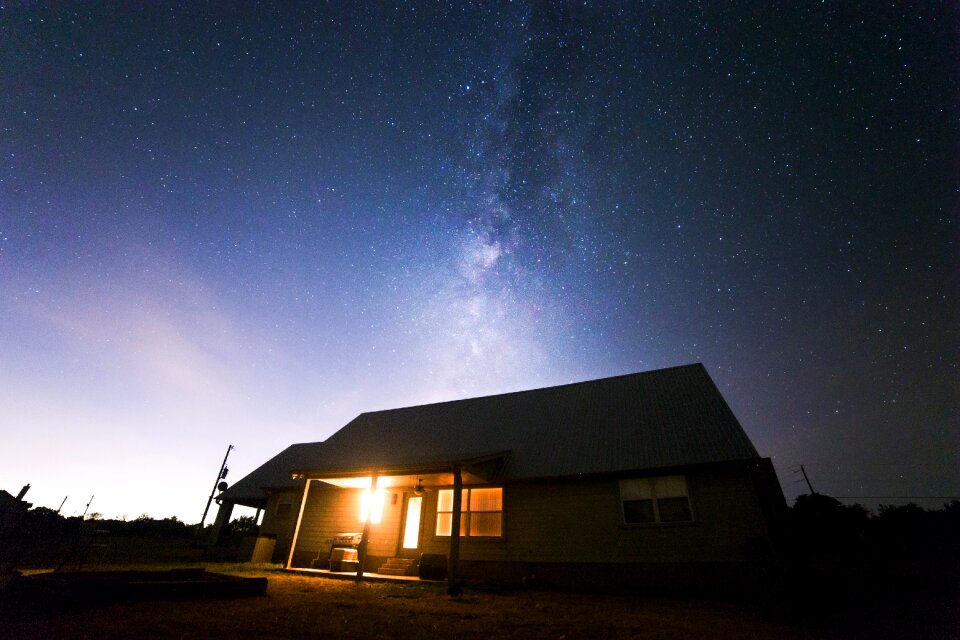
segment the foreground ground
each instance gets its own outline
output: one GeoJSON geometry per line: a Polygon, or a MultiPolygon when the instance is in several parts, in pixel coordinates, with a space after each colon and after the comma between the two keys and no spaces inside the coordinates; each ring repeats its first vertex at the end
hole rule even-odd
{"type": "Polygon", "coordinates": [[[430,639],[447,638],[512,638],[516,639],[633,638],[665,640],[687,638],[779,639],[869,637],[960,638],[960,621],[956,607],[938,605],[936,617],[918,625],[916,620],[846,620],[827,624],[795,621],[775,622],[761,614],[761,608],[754,603],[652,598],[635,595],[620,596],[532,591],[499,592],[470,589],[460,598],[450,598],[440,585],[419,583],[385,584],[293,575],[264,568],[254,570],[244,565],[210,565],[207,569],[245,576],[268,576],[269,584],[267,596],[193,601],[146,601],[53,608],[0,600],[0,638],[169,638],[210,640],[232,638],[430,639]]]}

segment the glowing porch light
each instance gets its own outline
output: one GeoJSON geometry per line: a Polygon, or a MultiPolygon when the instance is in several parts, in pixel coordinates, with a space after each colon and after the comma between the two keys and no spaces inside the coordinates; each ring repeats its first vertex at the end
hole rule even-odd
{"type": "Polygon", "coordinates": [[[386,491],[379,489],[375,491],[368,489],[363,491],[361,495],[360,516],[360,522],[367,522],[368,516],[372,524],[378,524],[382,521],[382,517],[385,500],[386,491]]]}

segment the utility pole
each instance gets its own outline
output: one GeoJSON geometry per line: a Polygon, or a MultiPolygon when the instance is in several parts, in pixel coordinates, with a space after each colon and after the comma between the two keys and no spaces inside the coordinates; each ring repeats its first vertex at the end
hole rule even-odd
{"type": "Polygon", "coordinates": [[[226,469],[227,458],[234,447],[233,444],[229,445],[213,486],[200,522],[197,531],[196,536],[199,537],[203,530],[205,519],[219,483],[226,475],[227,467],[226,469]]]}
{"type": "Polygon", "coordinates": [[[815,495],[815,492],[810,482],[806,472],[803,465],[801,463],[800,468],[802,473],[808,487],[811,495],[815,495]]]}
{"type": "Polygon", "coordinates": [[[94,498],[94,494],[93,496],[92,494],[89,500],[81,517],[81,520],[84,520],[86,516],[90,506],[91,505],[94,498]]]}

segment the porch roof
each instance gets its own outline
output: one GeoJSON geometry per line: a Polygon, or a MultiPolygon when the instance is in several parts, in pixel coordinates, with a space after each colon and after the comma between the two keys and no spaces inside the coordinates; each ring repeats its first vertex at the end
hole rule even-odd
{"type": "Polygon", "coordinates": [[[242,478],[217,496],[218,501],[224,501],[254,508],[265,508],[268,497],[267,490],[290,488],[295,490],[303,485],[302,480],[294,479],[291,475],[291,469],[307,467],[318,455],[324,443],[315,441],[314,443],[300,443],[291,445],[242,478]]]}
{"type": "Polygon", "coordinates": [[[495,476],[498,468],[509,454],[509,450],[456,456],[425,456],[421,455],[411,458],[388,456],[373,456],[360,463],[356,458],[351,466],[318,466],[306,469],[293,469],[290,474],[305,478],[327,478],[368,476],[375,472],[378,476],[386,476],[420,474],[439,474],[449,472],[456,466],[469,471],[478,478],[489,479],[495,476]]]}

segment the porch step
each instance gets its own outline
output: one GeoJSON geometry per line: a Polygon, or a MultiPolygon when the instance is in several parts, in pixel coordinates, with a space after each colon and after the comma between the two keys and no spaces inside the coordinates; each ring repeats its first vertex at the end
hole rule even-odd
{"type": "Polygon", "coordinates": [[[416,560],[412,558],[394,557],[386,561],[376,572],[381,574],[401,576],[406,575],[414,575],[416,572],[416,560]]]}

